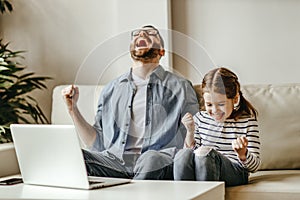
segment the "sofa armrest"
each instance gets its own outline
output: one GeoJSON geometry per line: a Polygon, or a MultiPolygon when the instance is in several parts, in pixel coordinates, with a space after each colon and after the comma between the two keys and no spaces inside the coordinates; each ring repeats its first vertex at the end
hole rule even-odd
{"type": "Polygon", "coordinates": [[[0,177],[3,177],[16,174],[19,174],[20,172],[18,164],[15,150],[14,145],[13,143],[6,143],[0,145],[0,159],[1,163],[0,168],[0,177]]]}
{"type": "MultiPolygon", "coordinates": [[[[83,116],[87,121],[89,123],[92,125],[94,122],[95,113],[96,113],[98,99],[101,92],[104,86],[100,85],[99,86],[95,85],[78,85],[79,90],[79,94],[78,107],[80,111],[83,116]]],[[[61,94],[62,89],[68,86],[69,85],[58,85],[60,86],[56,86],[53,90],[52,101],[51,124],[73,124],[72,120],[68,113],[67,108],[61,94]]]]}

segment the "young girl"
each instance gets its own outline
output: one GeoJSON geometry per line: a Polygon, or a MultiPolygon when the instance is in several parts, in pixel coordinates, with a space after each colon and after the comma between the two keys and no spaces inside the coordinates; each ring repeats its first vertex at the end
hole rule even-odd
{"type": "Polygon", "coordinates": [[[185,148],[179,151],[176,155],[174,161],[174,180],[219,181],[224,181],[226,186],[232,186],[236,185],[247,184],[249,172],[254,172],[258,169],[260,162],[260,147],[258,125],[256,117],[258,113],[253,106],[244,98],[240,89],[240,84],[236,75],[226,68],[217,68],[208,72],[204,77],[202,84],[202,92],[206,111],[201,111],[193,116],[188,112],[181,120],[187,130],[185,141],[185,148]]]}

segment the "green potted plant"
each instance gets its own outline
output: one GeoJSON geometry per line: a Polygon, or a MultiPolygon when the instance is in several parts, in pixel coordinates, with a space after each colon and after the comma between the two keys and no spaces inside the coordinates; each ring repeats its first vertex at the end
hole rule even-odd
{"type": "Polygon", "coordinates": [[[7,11],[11,12],[13,9],[12,5],[11,4],[8,0],[0,0],[0,12],[3,13],[7,11]]]}
{"type": "MultiPolygon", "coordinates": [[[[26,67],[19,62],[24,58],[22,55],[25,51],[13,51],[8,48],[9,43],[4,43],[2,38],[0,40],[0,143],[12,142],[11,132],[9,126],[13,123],[49,123],[47,119],[35,98],[30,93],[35,90],[39,90],[46,89],[45,81],[52,78],[43,76],[37,76],[32,72],[26,72],[26,67]]],[[[8,11],[12,11],[13,9],[12,5],[6,0],[0,0],[0,9],[1,13],[8,11]]]]}

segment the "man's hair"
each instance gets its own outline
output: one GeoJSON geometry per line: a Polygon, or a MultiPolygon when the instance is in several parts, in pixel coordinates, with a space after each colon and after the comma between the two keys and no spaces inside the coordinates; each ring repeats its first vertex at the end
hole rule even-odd
{"type": "Polygon", "coordinates": [[[151,28],[157,30],[159,38],[160,38],[162,48],[164,48],[164,41],[161,35],[160,34],[159,30],[152,25],[145,25],[141,27],[144,28],[151,28]]]}

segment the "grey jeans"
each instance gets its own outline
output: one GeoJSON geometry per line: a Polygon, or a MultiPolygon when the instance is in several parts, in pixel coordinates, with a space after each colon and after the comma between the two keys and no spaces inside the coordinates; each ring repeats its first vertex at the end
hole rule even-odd
{"type": "Polygon", "coordinates": [[[217,151],[213,149],[210,149],[205,153],[201,155],[195,155],[192,149],[181,149],[176,155],[174,159],[174,180],[185,180],[208,181],[224,181],[226,186],[232,186],[246,184],[248,183],[248,170],[244,168],[238,163],[232,162],[228,158],[217,151]]]}
{"type": "Polygon", "coordinates": [[[172,157],[164,152],[150,150],[140,155],[132,154],[124,154],[123,159],[121,160],[111,153],[107,151],[101,152],[95,152],[86,150],[82,150],[85,161],[87,172],[89,176],[96,176],[111,177],[126,178],[144,180],[144,179],[153,180],[173,180],[173,161],[172,157]]]}

